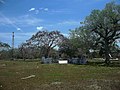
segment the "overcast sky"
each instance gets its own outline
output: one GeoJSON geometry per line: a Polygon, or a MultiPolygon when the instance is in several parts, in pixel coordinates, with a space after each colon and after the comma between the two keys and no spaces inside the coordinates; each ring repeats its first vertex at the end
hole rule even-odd
{"type": "MultiPolygon", "coordinates": [[[[111,0],[0,0],[1,4],[0,5],[0,41],[6,42],[7,43],[11,45],[12,37],[12,32],[15,32],[15,45],[16,47],[27,40],[28,39],[34,34],[38,31],[41,30],[46,29],[50,31],[53,30],[58,30],[65,35],[68,35],[69,31],[69,29],[73,29],[80,26],[80,22],[83,21],[84,21],[85,17],[88,16],[93,9],[102,9],[104,8],[106,3],[113,1],[111,0]]],[[[116,3],[120,3],[120,0],[113,0],[116,1],[118,2],[116,3]]]]}

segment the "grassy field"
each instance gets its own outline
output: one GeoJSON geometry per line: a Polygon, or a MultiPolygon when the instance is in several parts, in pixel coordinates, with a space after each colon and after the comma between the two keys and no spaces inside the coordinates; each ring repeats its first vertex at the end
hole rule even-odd
{"type": "Polygon", "coordinates": [[[92,65],[73,65],[67,64],[69,65],[50,64],[40,64],[40,62],[33,62],[15,61],[0,61],[0,90],[120,90],[120,67],[111,67],[92,65]],[[27,76],[32,76],[31,75],[35,77],[29,77],[27,76]]]}

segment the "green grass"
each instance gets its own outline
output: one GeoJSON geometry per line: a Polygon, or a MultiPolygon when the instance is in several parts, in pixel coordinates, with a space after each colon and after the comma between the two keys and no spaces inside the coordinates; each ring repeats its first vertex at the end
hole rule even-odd
{"type": "Polygon", "coordinates": [[[74,65],[70,64],[66,65],[52,64],[41,64],[38,62],[33,62],[15,61],[0,61],[0,90],[120,90],[120,67],[110,67],[94,65],[74,65]],[[27,79],[20,79],[29,76],[31,75],[35,75],[35,77],[27,79]]]}

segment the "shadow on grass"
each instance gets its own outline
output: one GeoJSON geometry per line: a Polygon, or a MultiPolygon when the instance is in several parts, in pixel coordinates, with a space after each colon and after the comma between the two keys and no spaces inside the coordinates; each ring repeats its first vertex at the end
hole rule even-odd
{"type": "Polygon", "coordinates": [[[87,62],[86,66],[87,65],[94,66],[99,66],[112,67],[120,67],[120,63],[118,62],[112,62],[108,65],[105,64],[105,62],[87,62]]]}

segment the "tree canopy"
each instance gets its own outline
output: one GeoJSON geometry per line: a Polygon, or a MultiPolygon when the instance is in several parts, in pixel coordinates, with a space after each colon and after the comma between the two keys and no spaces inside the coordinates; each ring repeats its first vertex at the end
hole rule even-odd
{"type": "Polygon", "coordinates": [[[59,44],[64,40],[64,36],[58,31],[50,31],[50,32],[46,30],[47,31],[39,31],[28,40],[27,43],[30,43],[28,44],[33,45],[39,47],[44,47],[45,51],[44,49],[44,55],[45,57],[49,57],[49,56],[51,49],[55,48],[56,46],[57,48],[59,44]]]}
{"type": "Polygon", "coordinates": [[[110,53],[110,49],[114,42],[116,42],[116,40],[120,38],[120,5],[117,5],[113,2],[106,4],[106,7],[102,10],[93,10],[90,15],[86,17],[85,22],[84,21],[86,28],[87,26],[88,30],[90,30],[98,35],[98,40],[97,38],[96,43],[101,45],[102,52],[103,50],[105,55],[106,61],[106,63],[109,63],[109,59],[110,59],[109,55],[110,53]]]}
{"type": "Polygon", "coordinates": [[[6,49],[10,48],[9,44],[1,42],[0,43],[0,47],[1,49],[5,49],[6,47],[6,49]]]}

